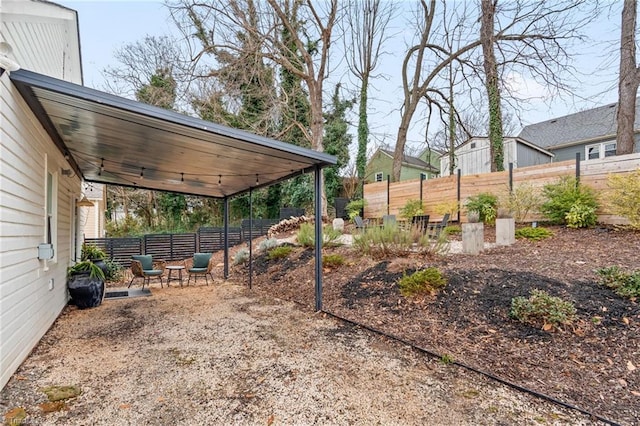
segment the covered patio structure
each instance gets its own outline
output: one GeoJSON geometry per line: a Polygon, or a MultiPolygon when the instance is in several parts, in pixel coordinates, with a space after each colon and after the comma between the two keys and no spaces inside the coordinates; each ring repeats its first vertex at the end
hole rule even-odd
{"type": "MultiPolygon", "coordinates": [[[[202,120],[182,114],[127,99],[26,70],[11,72],[11,80],[51,138],[70,163],[74,172],[85,181],[209,197],[223,200],[225,237],[224,274],[228,279],[229,257],[228,235],[229,219],[229,200],[233,197],[286,180],[304,173],[314,172],[315,203],[314,207],[316,219],[321,217],[321,169],[337,163],[334,156],[202,120]]],[[[322,220],[315,220],[316,247],[315,252],[315,308],[322,310],[322,273],[321,264],[322,220]]]]}

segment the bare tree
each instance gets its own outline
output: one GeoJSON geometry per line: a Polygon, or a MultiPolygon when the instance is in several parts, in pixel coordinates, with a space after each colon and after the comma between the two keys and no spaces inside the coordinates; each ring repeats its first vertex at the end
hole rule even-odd
{"type": "MultiPolygon", "coordinates": [[[[225,50],[234,54],[240,54],[241,48],[234,40],[239,32],[249,34],[251,38],[260,42],[261,49],[259,53],[263,59],[283,68],[303,81],[308,91],[311,120],[310,126],[303,133],[314,150],[323,151],[323,84],[329,72],[329,55],[332,36],[338,13],[338,0],[316,3],[310,0],[268,0],[264,2],[256,2],[252,0],[216,0],[204,3],[191,0],[183,0],[171,6],[174,18],[183,28],[183,32],[188,33],[184,28],[196,29],[195,36],[201,44],[201,48],[196,58],[200,59],[220,50],[225,50]],[[255,10],[256,14],[248,14],[247,10],[255,10]],[[252,16],[256,16],[258,20],[248,19],[252,16]]],[[[327,215],[326,195],[322,184],[322,214],[327,215]]]]}
{"type": "Polygon", "coordinates": [[[394,14],[395,5],[392,1],[370,0],[349,0],[346,17],[348,31],[345,31],[345,55],[350,71],[360,81],[360,88],[357,137],[358,137],[358,147],[356,161],[357,176],[360,186],[364,183],[365,171],[367,159],[367,146],[369,134],[369,130],[367,118],[368,114],[368,94],[370,79],[377,77],[373,73],[378,66],[378,62],[382,53],[382,48],[387,36],[386,32],[389,23],[394,14]]]}
{"type": "MultiPolygon", "coordinates": [[[[572,74],[570,46],[572,42],[583,39],[582,27],[596,16],[593,12],[598,9],[598,5],[586,0],[560,0],[552,2],[531,2],[524,0],[515,0],[495,5],[495,32],[493,39],[499,76],[517,68],[556,92],[571,90],[563,77],[572,74]]],[[[402,67],[404,97],[393,162],[393,180],[399,180],[408,129],[420,99],[433,89],[433,84],[443,78],[441,74],[451,61],[463,62],[482,45],[480,39],[467,40],[454,50],[448,49],[439,36],[435,22],[440,19],[436,12],[436,0],[420,0],[418,18],[419,38],[406,52],[402,67]]],[[[474,67],[472,72],[479,76],[484,66],[481,59],[474,67]]],[[[472,29],[481,16],[474,19],[468,16],[467,28],[472,29]]],[[[502,84],[503,89],[509,89],[502,84]]]]}
{"type": "Polygon", "coordinates": [[[620,52],[620,64],[619,85],[618,89],[619,97],[617,116],[617,138],[616,155],[627,154],[634,152],[634,131],[636,108],[636,99],[638,87],[640,83],[640,69],[636,63],[636,42],[637,0],[624,0],[624,4],[622,12],[622,18],[620,52]]]}

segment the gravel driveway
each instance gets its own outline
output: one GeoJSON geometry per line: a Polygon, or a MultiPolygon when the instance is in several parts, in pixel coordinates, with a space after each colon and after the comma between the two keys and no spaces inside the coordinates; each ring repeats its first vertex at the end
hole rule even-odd
{"type": "Polygon", "coordinates": [[[1,393],[0,408],[3,414],[22,406],[28,414],[26,424],[105,425],[204,425],[217,424],[260,425],[363,424],[399,425],[556,424],[590,424],[588,420],[530,396],[525,395],[454,366],[445,364],[384,338],[313,312],[307,312],[288,302],[260,297],[237,285],[218,281],[212,286],[152,288],[153,296],[118,300],[107,300],[98,308],[82,310],[69,306],[1,393]],[[79,396],[53,406],[42,391],[46,386],[77,386],[82,391],[79,396]]]}

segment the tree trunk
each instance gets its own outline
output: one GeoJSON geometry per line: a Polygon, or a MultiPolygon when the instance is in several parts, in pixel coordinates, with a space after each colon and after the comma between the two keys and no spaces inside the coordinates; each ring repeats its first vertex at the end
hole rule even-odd
{"type": "Polygon", "coordinates": [[[361,197],[363,194],[363,187],[365,179],[366,167],[366,157],[369,131],[367,117],[368,89],[368,78],[363,78],[361,83],[359,109],[358,136],[358,148],[356,160],[358,183],[358,192],[361,197]]]}
{"type": "MultiPolygon", "coordinates": [[[[311,116],[312,150],[313,149],[319,152],[323,152],[323,132],[324,118],[322,112],[322,97],[321,99],[322,90],[321,86],[314,89],[316,90],[310,90],[311,116]],[[319,94],[318,97],[314,95],[319,94]]],[[[324,217],[328,217],[328,210],[326,192],[324,182],[324,173],[320,173],[321,185],[322,215],[324,217]]]]}
{"type": "Polygon", "coordinates": [[[402,116],[402,120],[398,132],[397,140],[395,148],[392,166],[392,172],[391,181],[396,182],[400,180],[401,174],[402,162],[404,158],[404,149],[406,142],[409,124],[412,114],[406,114],[402,116]]]}
{"type": "Polygon", "coordinates": [[[636,101],[636,97],[640,78],[636,62],[635,29],[636,31],[637,7],[636,0],[625,0],[622,13],[620,57],[619,98],[617,117],[617,139],[616,154],[620,155],[634,152],[634,132],[636,101]]]}
{"type": "Polygon", "coordinates": [[[480,34],[484,60],[485,82],[488,97],[489,115],[489,132],[491,164],[491,172],[504,170],[504,159],[503,138],[498,71],[494,48],[495,33],[494,32],[494,19],[497,0],[481,0],[481,27],[480,34]]]}

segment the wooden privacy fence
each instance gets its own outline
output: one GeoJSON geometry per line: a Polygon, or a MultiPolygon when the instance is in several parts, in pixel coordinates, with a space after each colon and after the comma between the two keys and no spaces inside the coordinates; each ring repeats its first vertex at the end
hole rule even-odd
{"type": "MultiPolygon", "coordinates": [[[[607,202],[607,179],[610,174],[627,174],[640,169],[640,153],[583,161],[566,161],[513,169],[512,173],[508,171],[460,176],[455,175],[426,180],[411,180],[391,183],[387,182],[378,182],[364,185],[364,198],[366,202],[364,213],[365,217],[381,217],[387,214],[397,215],[408,200],[422,200],[425,211],[432,221],[440,220],[443,215],[436,212],[438,206],[445,204],[452,204],[458,201],[461,208],[461,220],[465,221],[464,206],[468,198],[483,193],[490,193],[498,196],[507,195],[511,187],[515,188],[525,182],[541,190],[544,185],[555,182],[562,176],[579,176],[581,183],[592,188],[599,194],[600,207],[597,212],[599,223],[626,223],[625,219],[613,214],[607,202]]],[[[541,219],[539,212],[533,212],[525,219],[529,221],[541,219]]]]}

